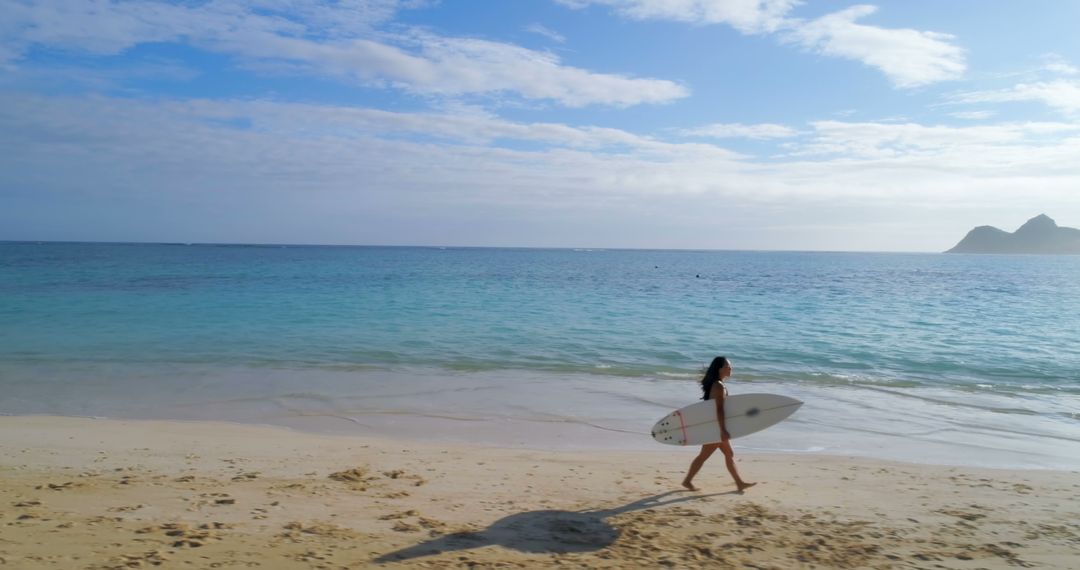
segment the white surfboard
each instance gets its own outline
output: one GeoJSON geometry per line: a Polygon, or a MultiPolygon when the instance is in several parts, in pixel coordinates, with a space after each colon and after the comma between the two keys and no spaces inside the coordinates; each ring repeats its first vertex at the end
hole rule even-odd
{"type": "MultiPolygon", "coordinates": [[[[782,395],[758,393],[729,396],[724,400],[725,424],[732,439],[742,437],[764,429],[781,421],[796,411],[804,402],[782,395]]],[[[658,421],[652,428],[652,436],[659,442],[672,445],[702,445],[721,441],[720,427],[717,418],[715,400],[705,400],[680,408],[658,421]]]]}

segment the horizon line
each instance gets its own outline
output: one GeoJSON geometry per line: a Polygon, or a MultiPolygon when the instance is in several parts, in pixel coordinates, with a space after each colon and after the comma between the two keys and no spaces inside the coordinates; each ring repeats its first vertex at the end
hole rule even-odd
{"type": "Polygon", "coordinates": [[[730,248],[675,248],[576,246],[452,245],[408,244],[346,244],[332,243],[214,242],[90,240],[54,240],[0,239],[0,244],[86,244],[109,245],[156,245],[179,246],[214,246],[287,248],[288,247],[368,248],[465,249],[547,250],[578,251],[582,250],[601,251],[666,251],[699,252],[767,253],[869,253],[892,254],[944,254],[946,251],[878,250],[821,250],[730,248]]]}

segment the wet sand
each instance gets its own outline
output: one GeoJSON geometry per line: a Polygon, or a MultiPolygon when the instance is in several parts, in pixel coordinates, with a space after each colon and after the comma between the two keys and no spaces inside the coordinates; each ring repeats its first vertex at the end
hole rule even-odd
{"type": "Polygon", "coordinates": [[[124,421],[32,416],[0,417],[0,568],[352,568],[365,567],[486,568],[585,567],[606,568],[732,566],[755,568],[1076,568],[1080,555],[1080,472],[930,466],[851,458],[807,455],[739,455],[739,467],[745,479],[761,483],[743,494],[737,493],[717,454],[695,480],[700,492],[682,491],[678,485],[695,450],[658,446],[656,452],[517,449],[458,445],[435,445],[383,438],[316,435],[280,428],[205,422],[124,421]]]}

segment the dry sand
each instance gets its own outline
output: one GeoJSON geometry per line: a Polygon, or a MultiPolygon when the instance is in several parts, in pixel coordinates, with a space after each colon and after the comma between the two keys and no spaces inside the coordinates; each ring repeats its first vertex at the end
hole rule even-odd
{"type": "Polygon", "coordinates": [[[285,568],[434,567],[510,568],[559,567],[935,568],[1080,567],[1080,474],[1073,472],[982,470],[803,455],[741,455],[738,463],[745,478],[762,482],[744,494],[735,493],[718,454],[695,480],[702,492],[681,492],[678,485],[694,450],[658,447],[657,452],[547,451],[419,444],[386,439],[312,435],[276,428],[218,423],[144,422],[25,416],[0,418],[0,568],[285,568]]]}

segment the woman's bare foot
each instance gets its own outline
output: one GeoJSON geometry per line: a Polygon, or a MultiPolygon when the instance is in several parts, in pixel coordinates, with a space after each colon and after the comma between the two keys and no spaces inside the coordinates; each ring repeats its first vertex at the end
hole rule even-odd
{"type": "Polygon", "coordinates": [[[754,482],[749,483],[743,482],[739,482],[741,483],[737,483],[738,491],[741,492],[747,489],[756,485],[758,483],[754,482]]]}
{"type": "Polygon", "coordinates": [[[690,482],[691,481],[685,480],[682,482],[682,486],[687,489],[691,491],[695,491],[699,490],[690,482]]]}

